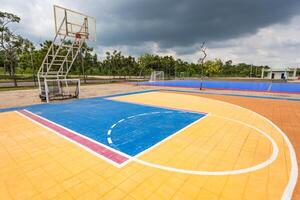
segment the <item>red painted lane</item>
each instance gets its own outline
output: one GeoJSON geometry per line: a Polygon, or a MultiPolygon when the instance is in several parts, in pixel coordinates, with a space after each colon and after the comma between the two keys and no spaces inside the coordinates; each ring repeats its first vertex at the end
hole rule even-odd
{"type": "Polygon", "coordinates": [[[64,128],[59,126],[29,112],[25,110],[19,110],[18,112],[41,124],[53,130],[59,134],[64,136],[73,141],[86,147],[96,153],[118,164],[121,164],[128,160],[129,158],[122,155],[109,149],[106,147],[86,138],[76,134],[64,128]]]}

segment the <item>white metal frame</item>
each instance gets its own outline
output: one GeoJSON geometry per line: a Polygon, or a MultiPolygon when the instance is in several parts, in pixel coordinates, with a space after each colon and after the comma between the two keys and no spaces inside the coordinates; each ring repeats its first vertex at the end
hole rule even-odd
{"type": "Polygon", "coordinates": [[[82,47],[86,39],[87,40],[96,40],[96,32],[96,22],[95,18],[89,16],[82,13],[65,8],[55,5],[54,6],[55,36],[51,45],[50,46],[37,75],[39,87],[39,93],[41,98],[46,98],[46,101],[49,102],[49,90],[47,82],[50,81],[54,81],[71,80],[67,78],[68,74],[82,47]],[[59,11],[63,13],[59,18],[58,13],[59,11]],[[90,29],[91,24],[95,26],[91,31],[90,29]],[[93,32],[93,37],[92,38],[90,32],[93,32]],[[92,20],[92,23],[89,23],[89,20],[92,20]],[[70,40],[72,44],[68,44],[70,40]],[[75,17],[78,21],[76,23],[75,17]]]}
{"type": "Polygon", "coordinates": [[[80,79],[48,79],[50,80],[45,79],[44,81],[45,89],[45,94],[46,102],[49,103],[50,99],[51,101],[49,94],[49,87],[48,82],[55,82],[59,83],[56,85],[58,85],[59,93],[62,93],[62,88],[60,86],[59,82],[65,83],[66,87],[68,90],[69,95],[71,94],[70,91],[68,81],[71,81],[76,82],[76,86],[75,84],[77,94],[77,98],[79,98],[80,94],[80,79]]]}

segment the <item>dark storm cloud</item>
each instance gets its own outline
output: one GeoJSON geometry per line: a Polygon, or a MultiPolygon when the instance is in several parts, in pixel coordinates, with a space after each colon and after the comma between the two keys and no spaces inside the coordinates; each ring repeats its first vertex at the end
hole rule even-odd
{"type": "Polygon", "coordinates": [[[144,44],[146,42],[158,42],[161,48],[182,47],[188,47],[205,40],[212,41],[224,40],[254,33],[260,28],[271,24],[285,22],[297,13],[300,7],[300,0],[184,0],[115,0],[113,1],[100,1],[93,6],[92,11],[90,7],[86,9],[91,11],[97,18],[98,22],[98,44],[106,46],[124,45],[135,46],[144,44]]]}

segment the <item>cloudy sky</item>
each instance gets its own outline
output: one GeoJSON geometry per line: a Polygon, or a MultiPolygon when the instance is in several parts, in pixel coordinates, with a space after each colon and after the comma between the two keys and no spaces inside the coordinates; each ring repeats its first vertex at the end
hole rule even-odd
{"type": "Polygon", "coordinates": [[[225,61],[230,59],[235,62],[246,62],[252,64],[267,65],[275,67],[290,66],[300,66],[300,0],[294,0],[58,0],[0,0],[0,10],[16,14],[21,17],[21,23],[13,29],[38,44],[46,39],[52,39],[54,34],[53,10],[52,5],[56,4],[87,13],[97,18],[97,41],[92,44],[100,58],[104,55],[104,51],[117,49],[126,54],[137,56],[144,53],[153,53],[163,55],[171,55],[195,63],[200,56],[199,47],[202,42],[206,42],[210,59],[219,58],[225,61]]]}

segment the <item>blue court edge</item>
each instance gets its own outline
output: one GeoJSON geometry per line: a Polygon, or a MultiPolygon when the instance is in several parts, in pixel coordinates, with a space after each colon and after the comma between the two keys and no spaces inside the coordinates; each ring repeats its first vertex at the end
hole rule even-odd
{"type": "MultiPolygon", "coordinates": [[[[203,88],[212,89],[236,90],[255,91],[263,91],[293,93],[300,93],[300,83],[279,83],[265,82],[261,82],[231,81],[215,81],[205,80],[201,83],[203,88]]],[[[142,85],[162,86],[175,87],[198,88],[200,88],[201,82],[200,80],[170,80],[172,81],[168,81],[146,82],[138,82],[135,84],[142,85]]]]}
{"type": "MultiPolygon", "coordinates": [[[[285,97],[265,96],[252,95],[236,94],[225,93],[227,94],[220,93],[216,93],[218,94],[216,95],[231,96],[238,96],[250,98],[260,98],[264,99],[283,100],[296,101],[300,101],[300,98],[285,97]]],[[[101,99],[105,98],[121,96],[133,94],[138,94],[150,92],[159,91],[183,91],[185,90],[178,90],[158,89],[154,89],[152,90],[140,91],[136,92],[122,93],[104,96],[98,97],[86,98],[89,99],[101,99]]],[[[5,108],[0,109],[0,113],[3,112],[15,111],[17,110],[26,109],[33,106],[37,106],[41,104],[33,104],[33,105],[5,108]]],[[[73,100],[68,100],[57,102],[52,102],[49,104],[64,104],[75,101],[80,101],[85,99],[75,99],[73,100]]],[[[187,92],[194,93],[211,94],[217,94],[215,93],[211,92],[207,92],[201,91],[202,92],[189,91],[185,91],[187,92]]]]}

